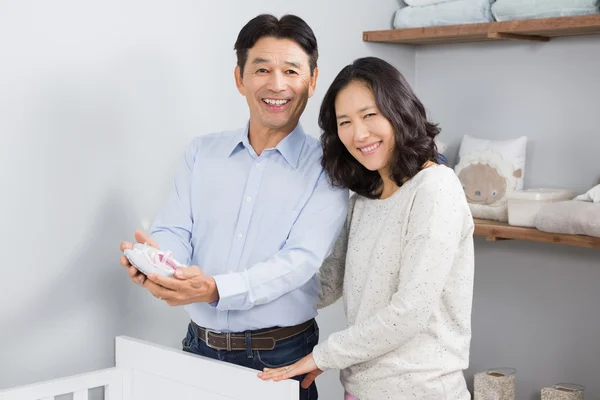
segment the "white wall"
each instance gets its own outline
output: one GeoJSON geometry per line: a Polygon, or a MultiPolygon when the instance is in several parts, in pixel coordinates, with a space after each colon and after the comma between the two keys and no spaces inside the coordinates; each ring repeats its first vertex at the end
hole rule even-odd
{"type": "MultiPolygon", "coordinates": [[[[453,162],[463,134],[493,139],[511,138],[526,134],[529,138],[524,188],[541,187],[569,188],[578,194],[592,188],[600,176],[598,153],[600,149],[600,116],[598,112],[600,101],[600,37],[594,37],[554,39],[547,43],[506,42],[432,46],[417,48],[415,69],[417,93],[442,129],[441,138],[450,146],[449,155],[453,162]]],[[[598,309],[600,302],[600,254],[599,250],[517,241],[488,242],[477,237],[471,366],[468,376],[491,367],[510,366],[517,368],[517,400],[539,399],[540,388],[559,382],[576,382],[586,386],[585,399],[600,399],[599,371],[600,367],[600,321],[598,309]]]]}
{"type": "MultiPolygon", "coordinates": [[[[147,228],[169,187],[174,165],[186,144],[193,136],[241,126],[247,118],[247,106],[235,88],[232,76],[235,60],[233,45],[238,32],[245,22],[260,12],[300,14],[313,27],[319,42],[321,72],[316,95],[309,103],[302,122],[314,135],[318,135],[316,118],[322,95],[337,72],[356,57],[375,54],[399,66],[412,83],[414,76],[414,51],[391,45],[363,44],[362,30],[388,29],[397,1],[379,1],[376,7],[366,0],[284,2],[275,0],[206,2],[202,1],[117,0],[87,1],[68,0],[46,1],[8,0],[0,2],[0,158],[2,267],[0,321],[0,388],[111,366],[114,335],[124,334],[178,347],[188,321],[184,310],[160,304],[142,290],[130,284],[118,262],[120,240],[131,239],[135,228],[147,228]]],[[[324,311],[319,318],[323,338],[346,323],[339,303],[324,311]]],[[[319,380],[322,399],[342,398],[336,372],[329,372],[319,380]]]]}

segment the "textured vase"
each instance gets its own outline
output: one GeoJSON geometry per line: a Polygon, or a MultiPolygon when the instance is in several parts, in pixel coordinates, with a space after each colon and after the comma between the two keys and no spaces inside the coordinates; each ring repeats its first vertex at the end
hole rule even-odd
{"type": "Polygon", "coordinates": [[[580,385],[567,383],[562,383],[560,384],[556,384],[552,387],[543,388],[541,392],[541,400],[584,400],[584,387],[580,385]]]}
{"type": "Polygon", "coordinates": [[[512,368],[498,368],[496,369],[492,369],[476,374],[474,378],[474,400],[515,400],[515,378],[516,370],[512,368]]]}

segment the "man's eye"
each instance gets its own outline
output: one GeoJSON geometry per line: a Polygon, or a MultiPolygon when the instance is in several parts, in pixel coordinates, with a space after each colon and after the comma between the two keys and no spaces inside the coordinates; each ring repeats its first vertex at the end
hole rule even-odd
{"type": "Polygon", "coordinates": [[[259,69],[258,68],[257,73],[264,73],[269,72],[265,69],[263,68],[259,69]]]}
{"type": "Polygon", "coordinates": [[[286,73],[291,75],[292,74],[297,74],[297,72],[293,70],[287,70],[286,73]]]}

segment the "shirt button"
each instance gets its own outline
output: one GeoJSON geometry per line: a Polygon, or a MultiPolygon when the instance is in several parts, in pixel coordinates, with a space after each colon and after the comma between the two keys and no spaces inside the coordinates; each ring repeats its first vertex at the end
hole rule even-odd
{"type": "Polygon", "coordinates": [[[240,239],[243,237],[242,233],[238,233],[237,237],[240,239]]]}
{"type": "Polygon", "coordinates": [[[256,167],[259,168],[261,167],[260,163],[256,163],[256,167]]]}
{"type": "Polygon", "coordinates": [[[246,200],[249,204],[252,200],[252,199],[249,195],[246,199],[246,200]]]}

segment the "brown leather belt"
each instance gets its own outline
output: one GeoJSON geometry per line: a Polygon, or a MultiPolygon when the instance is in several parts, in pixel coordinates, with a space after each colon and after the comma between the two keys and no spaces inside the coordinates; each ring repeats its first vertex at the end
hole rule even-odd
{"type": "MultiPolygon", "coordinates": [[[[269,328],[251,332],[250,338],[252,350],[273,350],[277,341],[289,338],[306,331],[313,323],[312,319],[296,326],[285,327],[269,328]]],[[[199,337],[203,341],[210,347],[216,350],[247,350],[246,336],[245,333],[231,333],[219,332],[201,327],[192,322],[197,328],[199,337]]]]}

